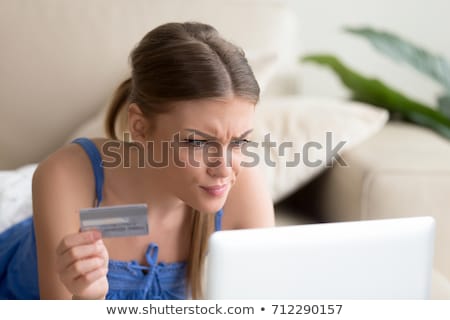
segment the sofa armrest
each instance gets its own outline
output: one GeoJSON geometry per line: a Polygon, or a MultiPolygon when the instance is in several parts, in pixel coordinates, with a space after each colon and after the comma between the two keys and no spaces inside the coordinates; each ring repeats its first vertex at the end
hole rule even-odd
{"type": "Polygon", "coordinates": [[[338,221],[368,219],[378,219],[428,215],[436,218],[436,234],[434,268],[447,282],[447,288],[450,277],[450,252],[447,247],[450,242],[450,209],[448,200],[450,195],[450,142],[429,130],[409,124],[392,122],[385,126],[380,133],[353,149],[346,152],[343,157],[349,166],[335,166],[324,174],[320,179],[315,197],[315,207],[322,218],[327,221],[338,221]]]}

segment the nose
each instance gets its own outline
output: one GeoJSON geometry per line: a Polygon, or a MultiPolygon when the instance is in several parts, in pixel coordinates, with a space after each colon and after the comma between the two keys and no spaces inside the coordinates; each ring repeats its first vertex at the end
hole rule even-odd
{"type": "Polygon", "coordinates": [[[207,168],[207,172],[210,176],[218,178],[225,178],[231,176],[232,170],[232,159],[228,159],[226,158],[226,154],[222,153],[222,155],[214,158],[208,159],[207,168]]]}

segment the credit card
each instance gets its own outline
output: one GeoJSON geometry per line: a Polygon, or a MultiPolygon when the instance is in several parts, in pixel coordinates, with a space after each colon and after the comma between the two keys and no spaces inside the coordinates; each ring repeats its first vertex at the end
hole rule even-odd
{"type": "Polygon", "coordinates": [[[100,207],[81,209],[80,212],[80,227],[81,231],[96,229],[100,231],[103,237],[127,237],[132,236],[147,235],[149,231],[147,216],[147,204],[134,204],[132,205],[124,205],[100,207]]]}

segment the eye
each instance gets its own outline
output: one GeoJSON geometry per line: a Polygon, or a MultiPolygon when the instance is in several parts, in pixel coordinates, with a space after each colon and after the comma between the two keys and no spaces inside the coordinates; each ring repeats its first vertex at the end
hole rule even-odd
{"type": "Polygon", "coordinates": [[[204,147],[208,142],[208,140],[204,140],[190,139],[185,139],[184,142],[188,143],[190,146],[198,148],[200,147],[204,147]]]}
{"type": "Polygon", "coordinates": [[[245,139],[241,139],[239,140],[234,140],[230,142],[230,145],[233,147],[241,147],[250,142],[249,140],[245,139]]]}

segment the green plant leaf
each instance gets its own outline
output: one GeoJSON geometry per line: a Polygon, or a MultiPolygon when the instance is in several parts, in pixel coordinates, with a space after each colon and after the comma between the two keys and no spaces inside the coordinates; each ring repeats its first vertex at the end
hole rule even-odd
{"type": "Polygon", "coordinates": [[[438,103],[439,111],[450,119],[450,94],[446,94],[448,95],[444,95],[438,98],[438,103]]]}
{"type": "Polygon", "coordinates": [[[399,114],[407,120],[411,122],[431,128],[450,139],[450,119],[430,107],[415,101],[407,97],[401,93],[389,87],[379,80],[368,78],[347,67],[335,57],[331,55],[309,55],[302,58],[303,62],[313,62],[331,68],[339,77],[345,86],[351,90],[354,100],[364,102],[384,108],[395,114],[399,114]]]}
{"type": "Polygon", "coordinates": [[[348,27],[343,29],[352,34],[360,36],[367,40],[380,52],[399,62],[404,62],[413,67],[417,70],[437,81],[446,88],[446,90],[450,92],[450,64],[445,58],[428,52],[424,49],[391,33],[375,30],[371,28],[352,28],[348,27]]]}

